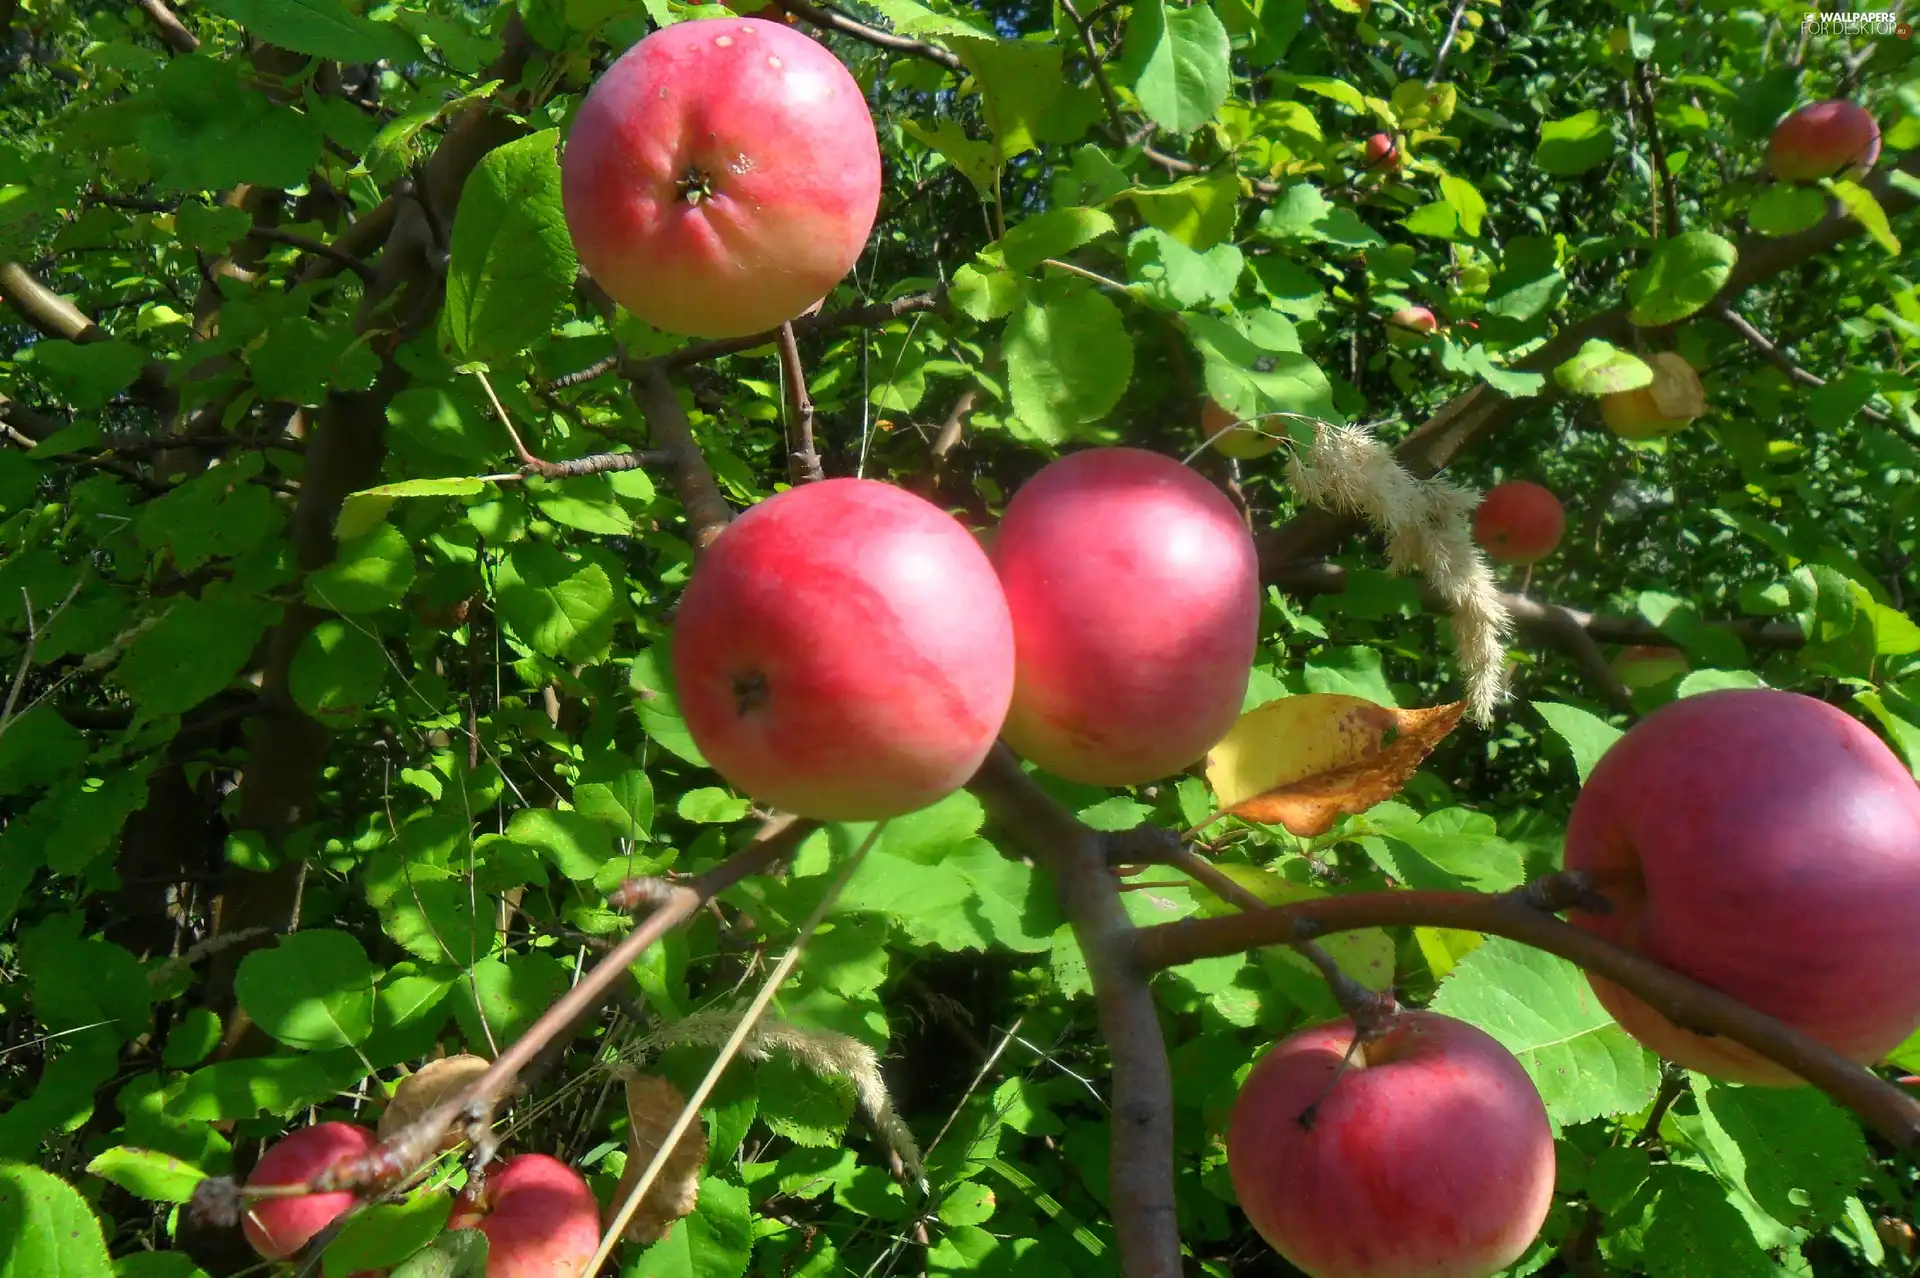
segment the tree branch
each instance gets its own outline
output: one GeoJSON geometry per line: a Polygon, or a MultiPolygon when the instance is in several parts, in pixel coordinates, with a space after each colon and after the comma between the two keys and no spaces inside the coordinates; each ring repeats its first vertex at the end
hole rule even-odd
{"type": "Polygon", "coordinates": [[[778,331],[778,337],[788,419],[789,481],[794,485],[821,480],[825,475],[813,440],[814,408],[807,389],[806,378],[792,324],[787,322],[778,331]]]}
{"type": "Polygon", "coordinates": [[[1101,1034],[1109,1049],[1111,1065],[1111,1206],[1123,1278],[1181,1278],[1183,1272],[1174,1193],[1172,1077],[1165,1041],[1146,976],[1129,961],[1134,928],[1121,902],[1117,882],[1109,867],[1109,839],[1079,821],[1037,786],[1004,745],[997,745],[968,787],[981,800],[992,820],[1050,874],[1061,906],[1089,965],[1101,1034]]]}
{"type": "MultiPolygon", "coordinates": [[[[1792,381],[1814,388],[1824,387],[1828,383],[1825,379],[1799,366],[1776,344],[1763,334],[1729,305],[1722,303],[1712,307],[1712,314],[1726,324],[1792,381]]],[[[1893,425],[1893,419],[1886,413],[1864,404],[1859,410],[1862,416],[1881,425],[1893,425]]]]}
{"type": "Polygon", "coordinates": [[[256,226],[248,230],[247,237],[272,243],[290,246],[310,255],[325,258],[351,271],[370,284],[376,279],[376,272],[370,264],[333,244],[296,233],[268,227],[256,226]]]}
{"type": "MultiPolygon", "coordinates": [[[[946,301],[945,289],[911,295],[887,302],[871,303],[834,312],[799,317],[790,322],[796,338],[843,328],[865,328],[878,327],[907,315],[941,309],[946,301]]],[[[779,343],[779,329],[743,337],[719,339],[697,343],[651,359],[628,361],[624,370],[630,378],[650,364],[674,371],[723,356],[779,343]]]]}
{"type": "Polygon", "coordinates": [[[164,43],[176,52],[182,54],[191,54],[200,48],[200,41],[181,21],[164,0],[136,0],[137,4],[148,16],[157,28],[164,43]]]}
{"type": "Polygon", "coordinates": [[[731,519],[731,512],[692,433],[692,427],[678,401],[674,387],[663,370],[656,365],[645,366],[633,380],[634,395],[649,425],[655,447],[666,456],[667,472],[685,510],[689,526],[689,538],[697,553],[709,546],[731,519]]]}
{"type": "Polygon", "coordinates": [[[1629,84],[1629,93],[1639,104],[1646,126],[1655,185],[1659,195],[1665,235],[1668,239],[1676,238],[1682,233],[1674,182],[1667,168],[1666,156],[1658,125],[1649,64],[1643,61],[1636,63],[1634,75],[1629,84]]]}
{"type": "Polygon", "coordinates": [[[804,0],[772,0],[775,6],[818,27],[844,34],[880,49],[922,58],[958,73],[964,73],[965,65],[958,56],[943,48],[874,28],[804,0]]]}
{"type": "Polygon", "coordinates": [[[1141,971],[1155,971],[1189,962],[1361,928],[1411,926],[1452,928],[1505,937],[1559,956],[1618,985],[1684,1028],[1722,1036],[1788,1069],[1853,1110],[1870,1127],[1901,1149],[1920,1149],[1920,1101],[1813,1039],[1730,997],[1527,904],[1523,896],[1394,890],[1348,894],[1208,919],[1190,919],[1143,928],[1133,934],[1131,958],[1141,971]]]}

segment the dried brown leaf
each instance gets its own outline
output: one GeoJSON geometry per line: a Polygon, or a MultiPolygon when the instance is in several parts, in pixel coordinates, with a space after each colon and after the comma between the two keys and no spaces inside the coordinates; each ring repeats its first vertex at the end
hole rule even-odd
{"type": "MultiPolygon", "coordinates": [[[[682,1136],[629,1221],[624,1236],[629,1241],[646,1247],[663,1238],[674,1222],[692,1213],[697,1205],[700,1176],[708,1155],[708,1139],[703,1120],[697,1118],[682,1136]]],[[[673,1083],[662,1077],[631,1072],[624,1074],[630,1130],[627,1163],[610,1209],[616,1212],[657,1153],[663,1141],[685,1107],[686,1097],[673,1083]]]]}
{"type": "MultiPolygon", "coordinates": [[[[399,1083],[377,1125],[377,1135],[384,1141],[442,1102],[460,1093],[489,1068],[489,1061],[477,1056],[461,1054],[432,1061],[399,1083]]],[[[456,1126],[442,1140],[440,1149],[450,1149],[463,1139],[456,1126]]]]}
{"type": "Polygon", "coordinates": [[[1392,711],[1398,733],[1396,739],[1368,757],[1267,791],[1229,807],[1230,813],[1252,822],[1281,825],[1297,836],[1309,837],[1325,833],[1340,815],[1362,812],[1398,793],[1422,762],[1457,725],[1468,705],[1464,701],[1438,707],[1392,711]]]}

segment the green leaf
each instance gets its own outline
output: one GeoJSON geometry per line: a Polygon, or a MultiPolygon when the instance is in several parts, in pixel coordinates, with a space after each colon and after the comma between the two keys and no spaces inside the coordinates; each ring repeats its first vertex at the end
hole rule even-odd
{"type": "Polygon", "coordinates": [[[1012,404],[1022,423],[1037,437],[1051,444],[1061,444],[1081,433],[1080,428],[1105,416],[1120,401],[1132,374],[1133,350],[1119,310],[1112,301],[1078,279],[1047,279],[1032,289],[1026,302],[1009,323],[1004,342],[1012,404]]]}
{"type": "Polygon", "coordinates": [[[1484,198],[1473,184],[1465,179],[1447,173],[1440,178],[1440,187],[1443,198],[1456,214],[1461,228],[1469,237],[1478,237],[1488,208],[1484,198]]]}
{"type": "Polygon", "coordinates": [[[1633,1268],[1651,1278],[1779,1278],[1781,1271],[1755,1239],[1749,1225],[1729,1199],[1725,1187],[1711,1175],[1684,1166],[1666,1165],[1654,1167],[1634,1200],[1609,1220],[1613,1227],[1602,1243],[1608,1258],[1619,1264],[1624,1251],[1633,1257],[1633,1268]]]}
{"type": "Polygon", "coordinates": [[[442,1231],[450,1215],[453,1199],[444,1191],[416,1193],[399,1202],[372,1204],[351,1218],[322,1254],[324,1278],[347,1278],[371,1270],[382,1270],[408,1259],[431,1243],[442,1231]]]}
{"type": "Polygon", "coordinates": [[[1533,159],[1535,165],[1547,173],[1562,176],[1573,176],[1603,164],[1610,158],[1616,146],[1610,121],[1598,112],[1589,110],[1564,120],[1544,122],[1533,159]]]}
{"type": "Polygon", "coordinates": [[[1023,298],[1026,282],[1010,271],[996,267],[985,268],[969,262],[956,272],[950,292],[953,303],[961,312],[980,322],[986,322],[1009,315],[1023,298]]]}
{"type": "Polygon", "coordinates": [[[1564,1126],[1644,1108],[1654,1096],[1659,1080],[1658,1060],[1623,1031],[1599,1003],[1582,972],[1567,960],[1494,936],[1463,959],[1440,985],[1431,1008],[1479,1026],[1513,1052],[1527,1069],[1555,1123],[1564,1126]]]}
{"type": "Polygon", "coordinates": [[[241,961],[235,977],[235,993],[246,1012],[263,1030],[284,1044],[302,1050],[320,1050],[354,1045],[364,1040],[373,1028],[375,971],[359,941],[347,932],[309,929],[286,936],[273,948],[252,951],[241,961]]]}
{"type": "Polygon", "coordinates": [[[473,1052],[490,1057],[522,1035],[569,987],[568,969],[557,959],[543,952],[486,958],[470,965],[469,980],[460,982],[454,1005],[455,1016],[473,1052]]]}
{"type": "Polygon", "coordinates": [[[716,787],[703,787],[689,791],[682,795],[676,806],[676,813],[684,820],[704,824],[726,824],[743,819],[751,806],[748,800],[734,796],[724,789],[716,787]]]}
{"type": "Polygon", "coordinates": [[[400,602],[414,582],[416,569],[412,546],[398,528],[383,522],[366,534],[338,545],[334,561],[312,573],[307,580],[307,593],[314,603],[343,614],[374,612],[400,602]]]}
{"type": "Polygon", "coordinates": [[[1555,367],[1553,375],[1560,387],[1569,393],[1595,397],[1650,386],[1653,377],[1651,367],[1636,356],[1600,339],[1588,339],[1574,356],[1555,367]]]}
{"type": "Polygon", "coordinates": [[[135,1252],[115,1259],[113,1271],[115,1278],[209,1278],[184,1252],[135,1252]]]}
{"type": "Polygon", "coordinates": [[[855,1096],[852,1084],[842,1076],[823,1076],[811,1070],[804,1070],[787,1058],[775,1057],[759,1065],[755,1071],[755,1088],[758,1098],[758,1115],[776,1135],[808,1148],[830,1148],[841,1144],[855,1108],[855,1096]]]}
{"type": "Polygon", "coordinates": [[[166,186],[190,192],[224,189],[244,183],[275,190],[301,186],[320,162],[324,137],[320,118],[272,101],[243,75],[244,60],[215,57],[204,51],[171,59],[157,81],[157,102],[143,103],[135,124],[142,156],[152,163],[155,180],[166,186]]]}
{"type": "Polygon", "coordinates": [[[1029,218],[1008,230],[999,244],[1009,269],[1024,274],[1030,272],[1047,258],[1060,256],[1114,230],[1113,218],[1102,210],[1094,208],[1056,208],[1029,218]]]}
{"type": "Polygon", "coordinates": [[[901,123],[903,132],[947,159],[976,189],[984,199],[992,200],[995,196],[1001,160],[993,144],[970,138],[959,124],[949,119],[942,119],[930,125],[908,120],[901,123]]]}
{"type": "Polygon", "coordinates": [[[601,865],[614,855],[612,833],[606,825],[578,812],[544,808],[527,808],[514,812],[506,833],[515,841],[538,850],[556,865],[564,876],[573,881],[592,880],[601,865]]]}
{"type": "Polygon", "coordinates": [[[1207,123],[1226,101],[1230,88],[1230,42],[1228,33],[1209,3],[1195,3],[1188,7],[1170,8],[1161,0],[1136,0],[1125,37],[1122,70],[1131,74],[1135,94],[1148,118],[1164,129],[1180,134],[1191,133],[1207,123]]]}
{"type": "Polygon", "coordinates": [[[1183,309],[1204,303],[1225,304],[1231,300],[1246,261],[1239,247],[1221,243],[1203,253],[1197,253],[1165,231],[1150,226],[1136,233],[1128,242],[1129,276],[1171,309],[1183,309]]]}
{"type": "Polygon", "coordinates": [[[66,1182],[38,1168],[14,1163],[0,1163],[0,1245],[0,1278],[110,1278],[112,1268],[97,1217],[81,1194],[66,1182]]]}
{"type": "Polygon", "coordinates": [[[570,562],[552,543],[529,541],[516,546],[500,565],[496,601],[500,615],[521,639],[540,654],[575,663],[594,662],[604,654],[612,638],[616,603],[613,584],[603,566],[593,561],[570,562]]]}
{"type": "Polygon", "coordinates": [[[248,662],[259,639],[275,616],[272,608],[259,600],[230,594],[177,601],[168,612],[134,639],[112,675],[148,716],[184,713],[226,687],[248,662]]]}
{"type": "Polygon", "coordinates": [[[1847,1201],[1869,1172],[1873,1161],[1858,1121],[1813,1088],[1776,1089],[1715,1083],[1698,1074],[1689,1074],[1698,1112],[1675,1118],[1721,1179],[1744,1188],[1767,1215],[1784,1226],[1818,1232],[1842,1220],[1847,1201]]]}
{"type": "Polygon", "coordinates": [[[461,876],[434,865],[409,865],[401,888],[379,906],[384,933],[425,963],[465,966],[491,951],[495,942],[495,904],[461,876]]]}
{"type": "Polygon", "coordinates": [[[1530,703],[1542,716],[1550,727],[1566,744],[1571,751],[1580,782],[1584,783],[1599,760],[1624,733],[1591,713],[1573,706],[1558,703],[1534,701],[1530,703]]]}
{"type": "Polygon", "coordinates": [[[1768,187],[1757,196],[1747,210],[1749,227],[1763,235],[1781,237],[1800,233],[1818,224],[1826,214],[1827,201],[1820,188],[1781,183],[1768,187]]]}
{"type": "Polygon", "coordinates": [[[395,26],[359,17],[336,0],[205,0],[206,6],[248,29],[250,34],[261,41],[285,49],[345,63],[375,62],[384,59],[400,64],[417,61],[420,50],[395,26]]]}
{"type": "Polygon", "coordinates": [[[560,131],[552,128],[497,148],[483,159],[468,180],[458,204],[452,233],[443,326],[450,343],[468,360],[491,360],[518,353],[547,335],[571,296],[579,265],[562,209],[557,147],[560,131]]]}
{"type": "Polygon", "coordinates": [[[573,800],[576,810],[587,818],[611,826],[619,835],[643,840],[649,834],[654,811],[654,792],[650,777],[641,769],[632,769],[607,782],[584,782],[575,787],[573,800]]]}
{"type": "Polygon", "coordinates": [[[114,340],[79,343],[64,340],[48,339],[36,343],[30,348],[33,361],[45,374],[58,395],[76,408],[84,410],[98,409],[135,382],[147,358],[146,352],[130,343],[114,340]]]}
{"type": "Polygon", "coordinates": [[[1734,244],[1713,232],[1694,231],[1662,242],[1648,265],[1629,276],[1627,292],[1632,305],[1630,321],[1639,327],[1663,327],[1694,314],[1711,301],[1728,281],[1739,256],[1734,244]]]}
{"type": "Polygon", "coordinates": [[[261,397],[306,405],[320,405],[330,391],[364,390],[370,387],[379,369],[379,361],[363,337],[344,322],[327,327],[304,315],[279,319],[268,331],[265,341],[248,353],[248,366],[261,397]]]}
{"type": "Polygon", "coordinates": [[[289,690],[296,704],[306,713],[318,717],[349,715],[366,710],[377,696],[389,670],[390,658],[376,635],[346,621],[331,619],[323,621],[302,640],[289,672],[289,690]]]}
{"type": "MultiPolygon", "coordinates": [[[[750,1261],[754,1234],[746,1189],[711,1176],[700,1183],[697,1209],[623,1270],[623,1278],[742,1278],[750,1261]]],[[[804,1278],[814,1278],[813,1273],[802,1271],[804,1278]]]]}
{"type": "Polygon", "coordinates": [[[1525,880],[1524,851],[1521,846],[1499,837],[1495,820],[1491,816],[1461,808],[1449,808],[1427,814],[1412,822],[1387,819],[1367,821],[1369,831],[1399,841],[1439,870],[1468,887],[1483,892],[1503,892],[1519,886],[1525,880]]]}
{"type": "Polygon", "coordinates": [[[998,157],[1004,161],[1034,148],[1049,106],[1062,89],[1062,49],[1056,45],[1021,41],[952,36],[948,43],[972,73],[975,84],[981,93],[984,114],[998,144],[998,157]]]}
{"type": "Polygon", "coordinates": [[[452,1231],[441,1234],[427,1249],[414,1255],[391,1271],[390,1278],[484,1278],[488,1267],[489,1247],[487,1236],[477,1228],[452,1231]]]}
{"type": "Polygon", "coordinates": [[[355,492],[346,498],[336,522],[335,533],[343,542],[359,538],[373,529],[384,519],[396,499],[474,495],[486,491],[488,484],[476,477],[410,480],[355,492]]]}
{"type": "Polygon", "coordinates": [[[1885,211],[1871,192],[1854,182],[1842,179],[1823,183],[1848,212],[1888,254],[1898,256],[1901,252],[1901,242],[1893,233],[1885,211]]]}
{"type": "Polygon", "coordinates": [[[208,1174],[172,1155],[153,1150],[123,1146],[117,1146],[102,1152],[87,1165],[86,1172],[108,1180],[144,1200],[156,1202],[184,1203],[190,1200],[195,1188],[208,1174]]]}
{"type": "Polygon", "coordinates": [[[283,1113],[323,1100],[359,1081],[366,1068],[351,1051],[224,1062],[196,1070],[178,1085],[178,1091],[165,1103],[164,1112],[171,1119],[189,1121],[219,1121],[249,1119],[268,1112],[283,1113]]]}
{"type": "Polygon", "coordinates": [[[1240,194],[1238,180],[1230,173],[1207,176],[1191,176],[1163,186],[1130,188],[1124,192],[1144,220],[1194,251],[1203,253],[1231,237],[1237,224],[1240,194]]]}

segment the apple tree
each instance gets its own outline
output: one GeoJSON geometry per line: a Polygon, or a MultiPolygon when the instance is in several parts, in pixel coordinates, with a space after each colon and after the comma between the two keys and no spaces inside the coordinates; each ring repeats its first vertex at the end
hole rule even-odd
{"type": "Polygon", "coordinates": [[[1920,62],[1897,14],[1811,14],[1778,3],[962,0],[511,0],[0,0],[0,1275],[785,1278],[869,1275],[1722,1276],[1920,1274],[1920,284],[1920,62]]]}

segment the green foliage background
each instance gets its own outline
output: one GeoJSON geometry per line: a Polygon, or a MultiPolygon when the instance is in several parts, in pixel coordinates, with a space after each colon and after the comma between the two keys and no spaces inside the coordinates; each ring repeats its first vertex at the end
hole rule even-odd
{"type": "MultiPolygon", "coordinates": [[[[0,293],[0,673],[0,1274],[235,1274],[252,1262],[233,1232],[194,1227],[179,1209],[200,1177],[245,1171],[266,1141],[312,1117],[369,1118],[402,1072],[441,1050],[494,1054],[629,926],[604,898],[626,876],[706,869],[755,828],[748,806],[702,766],[668,684],[669,612],[692,559],[677,498],[646,468],[562,481],[486,482],[515,463],[471,366],[483,366],[532,451],[551,460],[646,446],[647,422],[617,370],[556,386],[614,353],[662,356],[683,343],[592,304],[564,230],[554,152],[592,75],[654,25],[725,11],[656,1],[198,0],[179,9],[193,52],[134,5],[10,0],[0,5],[0,293]]],[[[893,479],[987,525],[1019,482],[1064,446],[1121,441],[1185,457],[1205,394],[1233,409],[1375,423],[1392,440],[1480,382],[1529,406],[1448,468],[1466,483],[1531,477],[1564,496],[1570,532],[1525,588],[1686,650],[1693,672],[1634,695],[1635,706],[1755,682],[1819,694],[1862,715],[1920,770],[1920,628],[1911,621],[1920,470],[1912,164],[1881,192],[1831,188],[1867,230],[1770,273],[1735,308],[1813,378],[1782,369],[1703,305],[1726,279],[1744,231],[1789,240],[1825,213],[1825,195],[1762,180],[1763,139],[1794,104],[1846,93],[1875,111],[1894,162],[1920,142],[1920,71],[1909,40],[1802,34],[1797,4],[1367,4],[1346,0],[968,6],[877,0],[852,16],[925,45],[922,57],[830,36],[870,96],[888,170],[871,249],[826,308],[940,294],[888,323],[816,331],[801,343],[828,472],[893,479]],[[1619,304],[1702,371],[1712,413],[1669,441],[1628,446],[1524,357],[1549,336],[1619,304]],[[1404,304],[1430,305],[1447,327],[1422,347],[1388,349],[1383,316],[1404,304]],[[1356,149],[1375,130],[1396,135],[1410,168],[1367,172],[1356,149]],[[968,391],[965,442],[940,462],[929,445],[968,391]]],[[[704,1115],[713,1144],[696,1215],[622,1268],[629,1275],[1113,1274],[1105,1072],[1084,963],[1044,881],[961,794],[884,832],[774,1006],[788,1024],[849,1035],[880,1053],[899,1111],[928,1152],[928,1195],[898,1182],[844,1085],[779,1057],[735,1066],[704,1115]]],[[[1671,1078],[1604,1015],[1574,968],[1514,945],[1424,929],[1356,935],[1338,953],[1498,1035],[1537,1078],[1561,1137],[1561,1197],[1522,1274],[1910,1274],[1916,1170],[1822,1097],[1671,1078]]],[[[1626,719],[1568,654],[1530,630],[1514,649],[1516,696],[1490,731],[1460,730],[1400,797],[1311,840],[1237,824],[1212,852],[1310,892],[1404,884],[1502,890],[1552,866],[1577,782],[1626,719]]],[[[744,883],[634,969],[617,1002],[514,1107],[506,1147],[558,1153],[610,1194],[626,1145],[607,1066],[648,1031],[739,1000],[813,907],[862,831],[837,827],[812,837],[786,875],[744,883]]],[[[1286,1274],[1232,1208],[1221,1134],[1238,1078],[1264,1044],[1334,1005],[1291,953],[1197,962],[1156,979],[1176,1074],[1180,1225],[1198,1274],[1286,1274]]],[[[1250,703],[1315,690],[1420,706],[1458,697],[1444,625],[1363,537],[1341,544],[1342,594],[1272,593],[1250,703]]],[[[683,368],[677,392],[726,496],[746,505],[786,482],[779,369],[771,344],[683,368]]],[[[1190,825],[1211,811],[1205,783],[1191,776],[1121,794],[1044,782],[1097,829],[1190,825]]],[[[373,1213],[328,1254],[325,1273],[403,1262],[437,1230],[452,1165],[406,1208],[373,1213]]],[[[1236,464],[1206,453],[1195,464],[1238,490],[1261,531],[1298,514],[1280,455],[1236,464]]],[[[1125,893],[1139,923],[1217,907],[1181,885],[1125,893]]],[[[711,1051],[672,1048],[654,1066],[690,1088],[711,1051]]]]}

